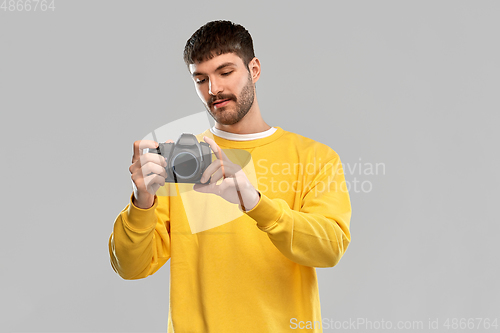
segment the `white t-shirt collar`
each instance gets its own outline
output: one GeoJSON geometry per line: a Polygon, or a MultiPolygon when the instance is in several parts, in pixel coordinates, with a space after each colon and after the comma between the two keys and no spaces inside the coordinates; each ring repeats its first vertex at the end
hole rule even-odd
{"type": "Polygon", "coordinates": [[[240,141],[246,141],[264,138],[269,136],[273,134],[277,129],[278,128],[272,127],[265,131],[257,133],[245,134],[237,134],[224,131],[218,129],[214,127],[210,128],[210,131],[215,135],[222,138],[227,140],[240,141]]]}

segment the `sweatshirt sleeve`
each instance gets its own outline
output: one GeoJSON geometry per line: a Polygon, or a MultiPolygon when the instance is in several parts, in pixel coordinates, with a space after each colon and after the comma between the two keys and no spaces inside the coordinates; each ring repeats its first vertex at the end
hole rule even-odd
{"type": "Polygon", "coordinates": [[[245,213],[256,221],[259,229],[267,233],[269,238],[279,251],[289,259],[301,265],[315,267],[333,267],[338,263],[349,245],[351,238],[349,229],[351,214],[351,205],[340,160],[338,156],[324,166],[304,192],[302,196],[301,209],[297,211],[291,209],[285,200],[278,198],[272,199],[261,193],[261,198],[258,204],[251,210],[245,213]]]}
{"type": "Polygon", "coordinates": [[[113,231],[109,239],[109,249],[110,259],[112,267],[122,278],[127,280],[144,278],[155,273],[158,269],[166,263],[170,257],[170,241],[168,211],[168,197],[155,197],[153,206],[148,209],[142,209],[135,206],[132,202],[133,193],[126,208],[118,215],[115,221],[113,231]]]}

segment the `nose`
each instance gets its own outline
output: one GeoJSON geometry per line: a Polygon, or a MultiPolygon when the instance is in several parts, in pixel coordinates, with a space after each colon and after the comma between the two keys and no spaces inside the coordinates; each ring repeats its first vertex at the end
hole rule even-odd
{"type": "Polygon", "coordinates": [[[213,96],[215,96],[219,93],[223,91],[223,89],[221,85],[214,79],[209,79],[209,94],[213,96]]]}

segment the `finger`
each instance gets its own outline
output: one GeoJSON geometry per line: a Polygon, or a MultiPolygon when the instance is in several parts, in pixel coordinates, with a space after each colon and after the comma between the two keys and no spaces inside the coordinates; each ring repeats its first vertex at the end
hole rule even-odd
{"type": "Polygon", "coordinates": [[[163,167],[167,167],[167,162],[165,158],[161,155],[153,153],[146,153],[140,157],[139,163],[140,165],[144,165],[148,163],[153,163],[163,167]]]}
{"type": "Polygon", "coordinates": [[[214,184],[218,182],[218,181],[222,179],[227,178],[227,174],[223,173],[222,168],[220,168],[211,176],[210,180],[210,184],[214,184]]]}
{"type": "Polygon", "coordinates": [[[209,144],[209,145],[213,152],[214,151],[215,156],[219,159],[224,159],[222,160],[227,161],[229,160],[221,148],[217,145],[215,141],[208,137],[204,136],[203,138],[205,142],[209,144]]]}
{"type": "MultiPolygon", "coordinates": [[[[147,191],[151,193],[150,191],[153,190],[154,186],[155,185],[159,185],[158,188],[164,185],[165,183],[165,178],[161,176],[156,174],[152,174],[144,178],[144,183],[146,187],[147,191]]],[[[156,193],[156,191],[155,190],[152,194],[156,193]]]]}
{"type": "Polygon", "coordinates": [[[131,177],[134,184],[136,184],[137,188],[142,191],[147,190],[147,182],[153,179],[157,179],[157,183],[164,183],[167,176],[166,170],[163,167],[151,162],[144,165],[145,166],[137,167],[138,161],[133,165],[135,168],[130,167],[131,173],[131,177]],[[154,176],[157,176],[161,178],[155,178],[154,176]]]}
{"type": "Polygon", "coordinates": [[[140,141],[135,141],[133,145],[133,154],[132,163],[133,163],[142,156],[143,149],[148,148],[158,148],[158,143],[152,140],[138,140],[140,141]]]}
{"type": "Polygon", "coordinates": [[[148,192],[152,194],[153,195],[155,195],[158,190],[161,186],[159,184],[156,184],[152,185],[152,186],[148,192]]]}
{"type": "Polygon", "coordinates": [[[203,174],[200,180],[203,183],[205,183],[216,171],[220,169],[221,165],[221,161],[219,159],[215,159],[207,168],[203,173],[203,174]]]}
{"type": "Polygon", "coordinates": [[[130,175],[132,180],[136,185],[139,189],[144,190],[147,185],[147,182],[153,180],[151,179],[156,179],[156,176],[160,178],[157,178],[158,182],[162,182],[166,179],[163,175],[155,173],[149,172],[151,173],[147,174],[141,169],[140,169],[130,175]]]}
{"type": "Polygon", "coordinates": [[[193,190],[194,190],[197,192],[204,193],[208,193],[217,194],[219,191],[219,186],[215,184],[204,185],[202,184],[196,184],[193,186],[193,190]]]}
{"type": "Polygon", "coordinates": [[[149,163],[153,163],[158,165],[162,167],[166,167],[167,166],[167,162],[166,162],[164,157],[158,154],[150,153],[146,153],[148,154],[141,155],[139,159],[135,159],[137,160],[131,165],[129,169],[130,173],[134,173],[145,165],[149,163]]]}
{"type": "Polygon", "coordinates": [[[148,163],[142,166],[141,170],[144,178],[152,174],[156,174],[162,176],[163,178],[167,178],[167,174],[165,168],[157,164],[153,163],[148,163]]]}

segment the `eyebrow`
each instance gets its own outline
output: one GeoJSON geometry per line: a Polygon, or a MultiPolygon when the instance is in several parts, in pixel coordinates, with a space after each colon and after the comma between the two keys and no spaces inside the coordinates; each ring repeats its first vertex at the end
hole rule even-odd
{"type": "MultiPolygon", "coordinates": [[[[236,64],[231,62],[226,62],[217,67],[215,71],[218,71],[226,67],[231,66],[236,66],[236,64]]],[[[205,75],[204,73],[198,72],[193,72],[192,75],[194,77],[200,75],[205,75]]]]}

